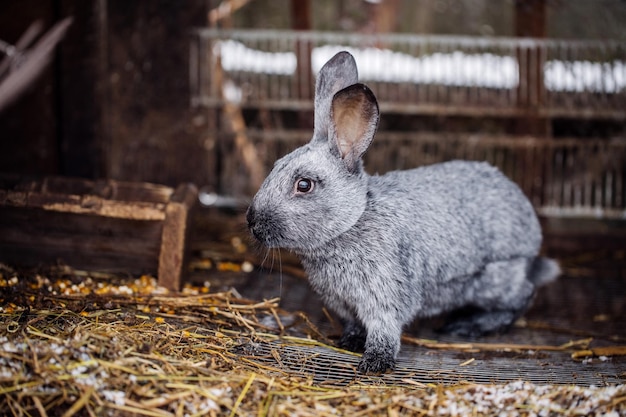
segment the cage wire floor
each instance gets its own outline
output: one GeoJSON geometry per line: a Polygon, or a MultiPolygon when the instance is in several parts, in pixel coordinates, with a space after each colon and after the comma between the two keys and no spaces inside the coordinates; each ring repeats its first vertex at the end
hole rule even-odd
{"type": "MultiPolygon", "coordinates": [[[[548,255],[557,257],[565,272],[557,281],[539,290],[531,308],[508,333],[471,340],[452,337],[436,332],[443,323],[443,318],[415,321],[405,332],[395,372],[375,378],[376,383],[399,384],[505,383],[520,380],[541,384],[600,386],[626,383],[626,303],[626,250],[619,236],[606,239],[582,237],[581,245],[568,248],[546,247],[548,255]]],[[[296,261],[286,252],[269,254],[262,248],[251,249],[247,250],[256,253],[264,267],[244,275],[229,273],[214,275],[211,281],[215,288],[235,288],[243,297],[258,300],[280,297],[280,307],[288,311],[302,311],[328,340],[329,345],[342,333],[340,327],[310,288],[296,261]]],[[[358,356],[324,347],[259,344],[251,350],[253,359],[262,364],[284,367],[295,374],[312,377],[318,383],[344,385],[354,381],[358,356]],[[271,352],[281,351],[279,361],[271,352]]],[[[211,229],[226,246],[255,245],[246,237],[241,217],[234,216],[211,229]]],[[[563,237],[545,237],[546,243],[558,246],[563,237]]],[[[220,260],[220,253],[205,250],[203,254],[220,260]]],[[[199,240],[196,247],[203,248],[199,240]]],[[[572,237],[564,236],[571,243],[572,237]]]]}
{"type": "MultiPolygon", "coordinates": [[[[597,298],[587,296],[586,302],[566,299],[566,294],[584,290],[579,279],[565,277],[551,288],[544,288],[537,298],[534,307],[506,334],[489,336],[473,340],[450,337],[436,332],[440,320],[429,320],[415,323],[406,330],[395,371],[372,379],[377,383],[400,385],[414,384],[501,383],[522,380],[538,384],[560,384],[580,386],[622,384],[626,382],[626,361],[621,347],[624,343],[626,291],[616,285],[611,289],[603,288],[604,295],[597,298]],[[612,310],[610,316],[606,313],[608,307],[622,310],[612,310]],[[569,286],[580,286],[577,290],[565,289],[569,286]],[[558,305],[550,304],[552,296],[558,305]],[[575,310],[577,314],[567,315],[571,310],[575,310]],[[560,315],[553,307],[561,308],[560,315]],[[581,317],[586,314],[592,315],[587,319],[581,317]]],[[[280,367],[298,375],[312,377],[316,383],[343,385],[351,384],[357,376],[355,372],[359,356],[318,346],[285,345],[277,342],[255,344],[248,352],[253,360],[266,365],[280,367]],[[280,356],[272,355],[278,351],[280,356]]],[[[282,307],[288,310],[308,310],[308,316],[324,335],[334,339],[341,333],[329,320],[315,297],[307,288],[299,288],[302,283],[286,284],[290,279],[283,274],[282,307]],[[290,295],[298,299],[290,301],[290,295]]],[[[256,284],[241,286],[242,295],[256,299],[256,285],[276,282],[277,289],[282,278],[259,275],[252,277],[256,284]]]]}

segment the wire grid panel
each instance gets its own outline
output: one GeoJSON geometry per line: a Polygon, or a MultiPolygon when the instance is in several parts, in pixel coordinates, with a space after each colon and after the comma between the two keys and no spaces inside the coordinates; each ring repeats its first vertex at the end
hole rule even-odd
{"type": "MultiPolygon", "coordinates": [[[[371,174],[382,174],[391,170],[412,168],[456,159],[486,161],[498,167],[523,190],[540,214],[565,217],[574,216],[621,219],[626,219],[626,139],[609,139],[583,138],[539,139],[527,136],[523,137],[451,133],[435,133],[379,132],[365,156],[365,169],[371,174]]],[[[274,161],[310,140],[311,132],[282,130],[276,131],[249,130],[248,135],[259,151],[259,156],[268,173],[274,161]]],[[[228,181],[233,175],[225,171],[223,181],[228,181]]]]}
{"type": "Polygon", "coordinates": [[[311,378],[315,384],[330,386],[344,386],[353,384],[403,386],[413,386],[432,383],[448,385],[463,383],[499,384],[522,380],[538,384],[601,386],[625,383],[619,376],[619,364],[598,361],[592,366],[572,361],[565,352],[543,354],[534,359],[526,357],[504,357],[478,358],[468,363],[466,359],[458,357],[459,352],[451,352],[435,351],[404,346],[400,353],[395,371],[379,376],[367,376],[358,374],[356,370],[361,356],[333,350],[327,347],[300,345],[279,341],[273,342],[256,343],[244,349],[246,359],[283,375],[295,375],[311,378]]]}

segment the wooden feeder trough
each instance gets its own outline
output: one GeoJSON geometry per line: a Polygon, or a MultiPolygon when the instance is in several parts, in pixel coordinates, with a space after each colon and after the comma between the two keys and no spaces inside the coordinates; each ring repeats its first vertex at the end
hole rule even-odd
{"type": "Polygon", "coordinates": [[[186,242],[189,229],[190,213],[197,201],[197,188],[191,184],[182,184],[175,189],[161,185],[107,180],[99,181],[54,177],[33,180],[13,175],[0,175],[0,261],[15,265],[36,266],[60,263],[88,271],[121,272],[132,274],[158,274],[158,284],[171,290],[180,290],[184,270],[186,242]]]}

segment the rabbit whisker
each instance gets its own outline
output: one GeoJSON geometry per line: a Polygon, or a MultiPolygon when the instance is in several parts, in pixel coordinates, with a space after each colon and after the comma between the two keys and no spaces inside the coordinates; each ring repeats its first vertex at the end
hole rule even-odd
{"type": "Polygon", "coordinates": [[[282,260],[281,253],[280,249],[277,249],[278,255],[279,275],[279,298],[282,299],[283,280],[282,267],[282,260]]]}

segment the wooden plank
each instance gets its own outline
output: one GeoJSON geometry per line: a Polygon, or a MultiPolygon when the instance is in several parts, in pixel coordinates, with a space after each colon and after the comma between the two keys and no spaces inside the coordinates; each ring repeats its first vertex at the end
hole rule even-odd
{"type": "Polygon", "coordinates": [[[165,207],[173,192],[172,188],[160,185],[147,183],[134,183],[111,180],[91,181],[82,179],[61,177],[49,177],[39,180],[10,175],[0,175],[0,197],[0,205],[37,208],[53,211],[81,214],[87,214],[124,219],[145,220],[165,220],[165,207]]]}
{"type": "Polygon", "coordinates": [[[123,202],[106,199],[91,195],[80,196],[76,195],[53,194],[33,192],[19,192],[8,191],[0,195],[0,205],[19,207],[39,208],[44,210],[80,214],[87,214],[105,217],[111,217],[123,219],[144,220],[165,220],[165,205],[160,203],[139,202],[123,202]]]}
{"type": "Polygon", "coordinates": [[[19,266],[35,266],[55,264],[66,264],[79,269],[136,274],[156,272],[158,265],[159,244],[162,227],[162,221],[140,221],[64,212],[47,211],[40,208],[0,206],[0,261],[19,266]]]}
{"type": "Polygon", "coordinates": [[[56,176],[36,177],[24,175],[0,173],[0,190],[12,191],[35,192],[62,195],[92,195],[118,201],[139,201],[151,203],[167,203],[174,191],[171,187],[163,185],[143,182],[132,182],[112,180],[100,180],[96,181],[78,178],[56,176]]]}
{"type": "Polygon", "coordinates": [[[183,267],[185,263],[186,253],[185,243],[190,231],[190,223],[191,213],[197,202],[198,190],[193,184],[183,184],[176,189],[165,209],[166,217],[163,224],[159,259],[158,280],[159,285],[173,291],[179,291],[182,285],[183,267]]]}
{"type": "Polygon", "coordinates": [[[96,196],[111,200],[126,202],[167,203],[173,192],[172,188],[164,185],[141,182],[132,182],[112,180],[103,180],[93,181],[76,178],[60,177],[51,176],[44,179],[31,191],[38,191],[52,194],[89,195],[96,196]]]}
{"type": "Polygon", "coordinates": [[[79,179],[55,177],[40,180],[0,175],[0,261],[15,265],[32,266],[60,263],[91,271],[121,272],[133,274],[142,273],[158,273],[160,285],[173,290],[180,290],[186,258],[185,252],[191,214],[197,200],[198,192],[193,184],[180,185],[176,190],[156,184],[122,182],[110,180],[96,182],[79,179]]]}

